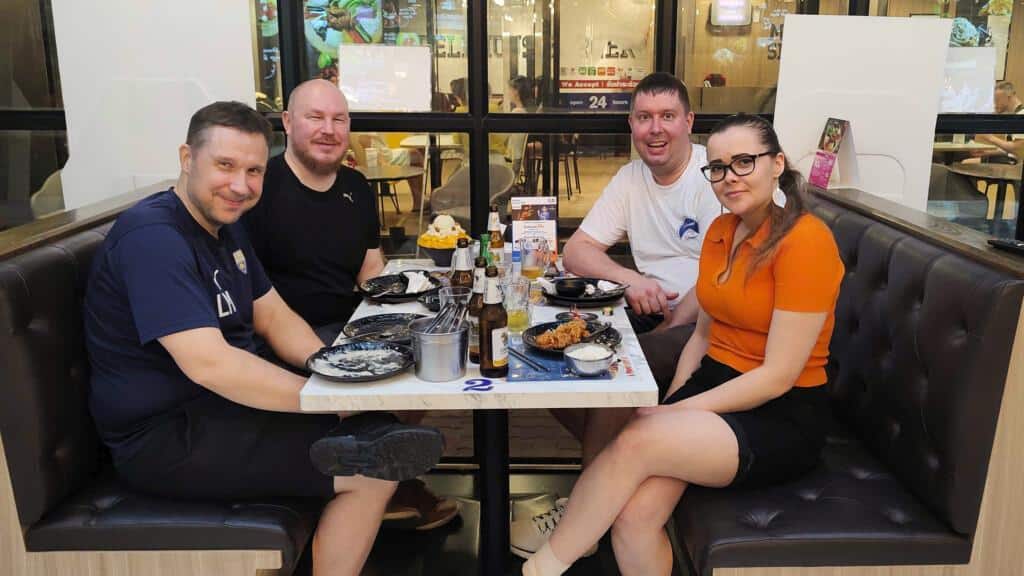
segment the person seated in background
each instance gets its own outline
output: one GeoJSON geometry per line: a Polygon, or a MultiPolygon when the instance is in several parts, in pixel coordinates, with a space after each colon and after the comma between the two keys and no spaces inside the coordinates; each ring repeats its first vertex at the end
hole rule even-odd
{"type": "MultiPolygon", "coordinates": [[[[262,198],[242,219],[256,254],[283,300],[316,330],[323,343],[332,344],[360,302],[355,288],[366,280],[382,274],[386,262],[381,248],[375,198],[365,178],[357,170],[342,165],[341,160],[349,146],[350,133],[348,107],[344,94],[334,85],[324,80],[316,79],[302,83],[293,90],[282,118],[287,137],[286,151],[268,162],[262,198]]],[[[436,497],[418,479],[401,483],[386,516],[387,521],[415,519],[420,527],[441,526],[458,514],[458,502],[436,497]]],[[[402,413],[402,420],[415,425],[425,416],[425,412],[402,413]]]]}
{"type": "MultiPolygon", "coordinates": [[[[468,90],[468,82],[466,77],[455,78],[450,83],[450,88],[453,96],[458,103],[452,111],[458,113],[469,113],[468,90]]],[[[503,163],[509,146],[509,135],[497,133],[490,133],[488,138],[489,142],[488,150],[491,162],[503,163]]],[[[468,163],[469,155],[468,141],[464,133],[456,133],[452,136],[454,142],[463,146],[462,154],[464,162],[468,163]]],[[[488,112],[494,113],[503,111],[501,102],[488,98],[488,112]]],[[[491,85],[487,85],[488,94],[491,94],[491,85]]]]}
{"type": "Polygon", "coordinates": [[[307,323],[284,302],[271,284],[238,219],[261,198],[272,128],[261,114],[238,102],[217,102],[199,109],[191,118],[185,142],[179,149],[180,174],[174,187],[146,198],[120,215],[94,257],[84,300],[84,331],[91,367],[89,406],[101,439],[109,447],[119,478],[134,491],[169,498],[236,501],[283,497],[323,499],[326,503],[313,540],[313,566],[315,574],[358,574],[371,548],[387,504],[399,482],[426,472],[440,459],[444,441],[437,429],[399,424],[391,414],[372,412],[350,415],[300,414],[299,392],[307,379],[254,355],[254,334],[262,336],[281,360],[298,369],[324,345],[307,323]]]}
{"type": "MultiPolygon", "coordinates": [[[[997,135],[993,134],[979,134],[975,136],[976,141],[996,146],[998,150],[984,151],[977,155],[987,162],[1016,163],[1024,153],[1024,134],[997,135]]],[[[1011,114],[1020,115],[1024,114],[1024,104],[1017,95],[1013,84],[1005,81],[997,84],[994,93],[995,113],[1000,114],[1011,114]]]]}
{"type": "Polygon", "coordinates": [[[682,352],[674,379],[661,406],[638,409],[637,415],[582,473],[574,487],[563,515],[547,543],[522,566],[525,576],[554,576],[562,573],[609,529],[617,565],[623,574],[668,575],[673,571],[672,549],[665,526],[688,484],[712,487],[755,487],[787,482],[812,470],[817,464],[826,433],[828,406],[826,366],[837,298],[845,269],[830,229],[806,209],[801,178],[785,157],[771,124],[759,117],[740,114],[726,118],[713,129],[707,145],[708,163],[701,169],[729,214],[721,215],[708,230],[696,285],[699,307],[697,328],[682,352]],[[782,207],[772,198],[779,188],[786,197],[782,207]]]}
{"type": "MultiPolygon", "coordinates": [[[[698,262],[706,232],[723,209],[707,181],[701,176],[700,168],[706,161],[706,151],[703,145],[692,144],[689,137],[694,117],[685,85],[672,74],[657,72],[642,79],[634,89],[629,120],[633,145],[640,158],[620,168],[564,248],[564,265],[567,271],[580,276],[601,278],[629,285],[625,293],[630,321],[638,333],[643,352],[662,393],[669,387],[681,352],[697,321],[697,302],[692,290],[697,278],[698,262]],[[631,270],[615,262],[606,254],[610,246],[628,238],[637,270],[631,270]]],[[[621,408],[551,410],[553,414],[582,444],[584,469],[630,418],[634,410],[621,408]]],[[[517,527],[512,533],[513,545],[525,555],[540,547],[554,522],[543,531],[517,527]]],[[[556,523],[560,512],[553,509],[551,516],[556,523]]]]}
{"type": "MultiPolygon", "coordinates": [[[[526,113],[535,111],[535,102],[533,98],[533,89],[531,81],[526,76],[514,76],[507,84],[501,107],[502,112],[513,113],[526,113]]],[[[508,136],[505,150],[499,160],[492,150],[492,162],[505,162],[511,164],[514,174],[519,174],[525,154],[527,133],[516,133],[508,136]]]]}

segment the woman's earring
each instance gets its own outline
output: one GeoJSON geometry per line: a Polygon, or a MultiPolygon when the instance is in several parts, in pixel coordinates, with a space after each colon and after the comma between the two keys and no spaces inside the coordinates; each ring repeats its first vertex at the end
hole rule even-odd
{"type": "Polygon", "coordinates": [[[773,202],[777,205],[784,208],[787,202],[787,198],[784,192],[776,185],[772,198],[773,202]]]}

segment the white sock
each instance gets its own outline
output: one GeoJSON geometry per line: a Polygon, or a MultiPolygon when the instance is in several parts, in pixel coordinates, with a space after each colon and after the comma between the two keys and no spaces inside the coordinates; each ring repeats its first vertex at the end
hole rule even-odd
{"type": "Polygon", "coordinates": [[[561,562],[553,553],[547,541],[541,548],[537,550],[523,566],[522,576],[559,576],[565,572],[570,566],[561,562]]]}

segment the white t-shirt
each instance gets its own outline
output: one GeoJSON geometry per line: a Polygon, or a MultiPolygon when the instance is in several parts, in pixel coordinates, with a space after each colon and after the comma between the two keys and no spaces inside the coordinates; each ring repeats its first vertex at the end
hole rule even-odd
{"type": "Polygon", "coordinates": [[[705,146],[694,144],[689,162],[684,172],[676,182],[667,186],[659,185],[642,160],[634,160],[620,169],[607,186],[580,226],[583,231],[601,243],[610,246],[626,237],[629,241],[633,257],[639,271],[658,280],[665,290],[678,292],[680,299],[696,284],[701,247],[707,230],[723,210],[710,185],[700,172],[700,167],[707,163],[705,146]]]}

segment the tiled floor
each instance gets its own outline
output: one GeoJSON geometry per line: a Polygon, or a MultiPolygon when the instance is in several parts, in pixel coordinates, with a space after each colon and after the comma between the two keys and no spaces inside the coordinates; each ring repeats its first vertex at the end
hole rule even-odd
{"type": "MultiPolygon", "coordinates": [[[[431,473],[425,479],[434,491],[458,498],[461,505],[460,517],[444,527],[428,532],[401,531],[385,528],[380,533],[361,576],[470,576],[478,574],[479,504],[474,498],[475,493],[474,478],[470,473],[431,473]]],[[[544,492],[568,494],[576,478],[574,473],[533,473],[513,474],[510,483],[512,498],[544,492]]],[[[565,576],[619,576],[607,534],[595,555],[580,560],[567,572],[565,576]]],[[[519,576],[522,561],[509,552],[508,559],[509,571],[504,575],[485,575],[490,576],[519,576]]],[[[294,576],[309,576],[309,559],[308,550],[294,576]]],[[[686,572],[678,566],[672,576],[683,576],[686,572]]]]}
{"type": "MultiPolygon", "coordinates": [[[[512,410],[509,418],[510,458],[545,458],[578,459],[580,455],[580,443],[570,434],[545,410],[512,410]]],[[[447,457],[469,457],[473,455],[473,420],[472,413],[468,411],[447,411],[429,413],[422,423],[439,428],[445,434],[447,457]]]]}

